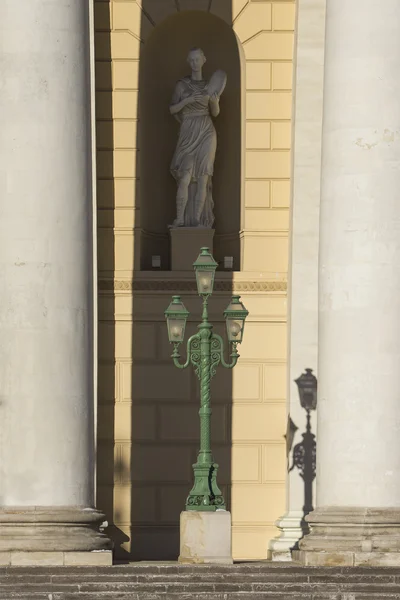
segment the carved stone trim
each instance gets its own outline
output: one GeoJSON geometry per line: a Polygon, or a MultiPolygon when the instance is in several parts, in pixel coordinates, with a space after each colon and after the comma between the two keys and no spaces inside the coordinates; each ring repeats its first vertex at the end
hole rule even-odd
{"type": "Polygon", "coordinates": [[[101,525],[104,521],[106,515],[93,508],[53,506],[46,507],[30,506],[21,506],[17,507],[1,507],[0,512],[0,552],[87,552],[112,549],[112,542],[101,530],[101,525]]]}
{"type": "Polygon", "coordinates": [[[311,528],[311,533],[305,536],[299,543],[299,550],[293,553],[294,559],[311,566],[331,566],[335,565],[346,566],[393,566],[398,567],[400,563],[400,507],[379,507],[323,506],[316,509],[305,518],[311,528]]]}
{"type": "MultiPolygon", "coordinates": [[[[98,283],[98,287],[100,291],[164,291],[195,292],[197,289],[195,281],[159,280],[112,280],[100,279],[98,283]]],[[[239,281],[235,282],[229,281],[216,281],[214,288],[216,292],[287,292],[287,282],[283,281],[239,281]]]]}

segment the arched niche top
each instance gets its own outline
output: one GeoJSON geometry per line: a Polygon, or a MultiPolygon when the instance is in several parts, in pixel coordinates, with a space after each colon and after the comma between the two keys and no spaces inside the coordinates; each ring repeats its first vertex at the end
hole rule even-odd
{"type": "Polygon", "coordinates": [[[163,266],[169,263],[169,243],[167,226],[175,217],[176,184],[169,170],[179,131],[179,125],[169,112],[169,106],[176,81],[191,72],[185,60],[191,47],[201,47],[206,54],[207,62],[204,68],[204,76],[208,79],[216,69],[226,70],[228,77],[228,83],[221,99],[221,113],[214,121],[218,137],[218,144],[213,181],[213,193],[215,205],[215,225],[214,254],[221,262],[225,255],[233,255],[237,270],[240,263],[240,245],[239,234],[241,227],[242,180],[243,125],[242,114],[242,67],[239,43],[235,33],[226,21],[210,13],[199,11],[182,11],[168,17],[155,27],[146,40],[141,53],[139,76],[139,176],[141,216],[141,269],[151,269],[151,256],[155,254],[161,255],[163,266]]]}

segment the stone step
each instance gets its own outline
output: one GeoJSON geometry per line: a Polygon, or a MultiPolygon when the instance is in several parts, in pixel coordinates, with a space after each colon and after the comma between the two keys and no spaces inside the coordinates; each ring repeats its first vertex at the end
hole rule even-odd
{"type": "Polygon", "coordinates": [[[283,592],[300,593],[304,591],[318,592],[323,591],[332,593],[344,590],[351,590],[355,592],[379,592],[384,589],[400,595],[400,585],[378,583],[343,583],[339,585],[332,583],[284,583],[248,583],[244,582],[233,584],[228,582],[222,583],[154,583],[149,581],[148,583],[112,583],[72,584],[26,584],[2,583],[0,589],[1,593],[8,591],[22,592],[27,591],[39,593],[43,591],[53,592],[74,593],[116,593],[145,592],[150,590],[156,593],[192,593],[197,592],[201,593],[222,592],[230,593],[235,592],[283,592]]]}
{"type": "Polygon", "coordinates": [[[339,568],[302,567],[293,563],[277,564],[264,562],[226,566],[165,564],[161,565],[134,564],[110,567],[0,567],[0,600],[274,600],[400,600],[400,568],[373,568],[369,567],[339,568]]]}
{"type": "MultiPolygon", "coordinates": [[[[341,596],[333,597],[328,595],[324,596],[313,596],[307,593],[294,595],[282,593],[284,594],[266,593],[268,594],[239,593],[194,593],[189,596],[186,594],[160,594],[149,592],[151,593],[107,594],[86,593],[77,595],[73,594],[55,593],[51,594],[41,593],[37,594],[23,593],[0,594],[1,600],[90,600],[192,600],[342,600],[341,596]]],[[[372,596],[360,598],[354,596],[354,600],[371,600],[385,598],[399,598],[395,596],[384,596],[374,595],[372,596]]]]}
{"type": "Polygon", "coordinates": [[[191,572],[164,572],[148,573],[128,568],[123,571],[114,571],[113,567],[105,567],[97,573],[83,567],[70,570],[66,567],[53,568],[49,567],[32,567],[28,568],[8,567],[0,570],[0,582],[12,581],[16,583],[60,583],[106,582],[111,581],[115,583],[122,582],[144,583],[149,581],[154,582],[223,582],[228,581],[232,583],[251,581],[256,582],[281,582],[316,583],[321,582],[344,583],[348,582],[361,583],[366,581],[380,583],[400,583],[400,570],[386,569],[336,569],[303,568],[299,570],[266,568],[262,571],[234,572],[227,571],[223,573],[206,571],[200,567],[191,572]]]}
{"type": "Polygon", "coordinates": [[[0,566],[0,578],[8,574],[23,575],[53,576],[58,574],[65,575],[78,575],[82,574],[94,576],[99,575],[165,575],[169,577],[173,575],[184,576],[210,574],[214,576],[223,575],[277,574],[300,574],[324,576],[357,575],[379,575],[400,576],[400,567],[371,567],[367,566],[349,567],[306,567],[293,563],[274,563],[265,561],[264,563],[223,565],[180,565],[176,563],[165,563],[155,566],[151,564],[131,563],[125,565],[103,566],[20,566],[16,567],[0,566]]]}
{"type": "Polygon", "coordinates": [[[371,592],[353,592],[346,591],[334,593],[328,592],[314,592],[304,590],[300,592],[264,592],[260,593],[248,592],[218,592],[162,593],[151,592],[109,593],[83,593],[45,592],[33,593],[28,591],[22,592],[0,592],[0,600],[7,600],[120,600],[385,600],[400,600],[400,595],[389,590],[383,590],[371,592]]]}
{"type": "Polygon", "coordinates": [[[259,577],[246,577],[238,579],[228,577],[222,578],[201,577],[169,578],[159,578],[151,577],[138,581],[129,577],[125,578],[101,577],[90,578],[75,576],[52,576],[49,581],[38,581],[34,578],[5,577],[0,579],[0,589],[7,585],[49,585],[53,586],[77,585],[81,586],[110,585],[117,587],[126,585],[135,587],[146,586],[150,583],[155,586],[166,585],[185,586],[189,585],[206,587],[211,585],[228,586],[244,586],[249,585],[272,586],[307,585],[317,586],[322,585],[332,585],[339,587],[346,585],[360,586],[366,583],[370,585],[387,585],[400,587],[400,579],[388,576],[354,576],[348,575],[340,577],[336,576],[309,577],[303,576],[299,578],[258,576],[259,577]]]}

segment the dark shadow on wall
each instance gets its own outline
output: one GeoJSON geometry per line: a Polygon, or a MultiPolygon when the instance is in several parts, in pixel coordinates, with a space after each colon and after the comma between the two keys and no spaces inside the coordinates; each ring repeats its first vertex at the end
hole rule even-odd
{"type": "Polygon", "coordinates": [[[292,454],[292,464],[289,471],[297,468],[304,483],[304,495],[303,516],[301,524],[303,532],[303,536],[309,534],[309,527],[305,518],[313,509],[313,485],[316,475],[316,436],[312,433],[311,424],[311,411],[316,410],[317,406],[317,378],[313,375],[312,369],[306,368],[305,373],[295,380],[298,387],[301,406],[306,412],[306,427],[305,431],[302,435],[303,440],[294,446],[292,454]]]}
{"type": "MultiPolygon", "coordinates": [[[[97,427],[96,506],[104,512],[109,525],[106,531],[118,549],[122,543],[128,541],[128,537],[114,523],[114,518],[118,522],[118,514],[114,514],[114,484],[120,475],[121,465],[115,458],[115,423],[114,410],[116,382],[115,336],[114,260],[115,256],[114,230],[115,207],[113,152],[114,145],[111,46],[109,2],[94,2],[96,42],[95,48],[96,68],[95,75],[96,107],[97,179],[97,231],[98,273],[98,402],[97,427]]],[[[124,553],[119,548],[120,558],[124,553]]]]}
{"type": "MultiPolygon", "coordinates": [[[[174,218],[176,186],[168,170],[178,135],[178,125],[169,113],[168,107],[176,80],[189,72],[185,62],[189,48],[206,44],[207,23],[214,24],[214,17],[198,12],[180,12],[158,24],[155,0],[142,0],[144,20],[149,16],[154,26],[152,33],[141,46],[139,78],[138,153],[137,169],[140,179],[140,263],[135,260],[135,270],[132,275],[132,365],[130,374],[132,410],[131,424],[132,440],[129,470],[131,502],[130,560],[177,560],[179,553],[179,520],[193,482],[192,466],[196,461],[199,448],[199,382],[192,367],[181,371],[173,365],[164,314],[173,294],[180,294],[190,314],[185,339],[195,332],[201,316],[201,301],[197,294],[194,271],[170,272],[168,226],[174,218]],[[152,255],[161,255],[161,269],[152,269],[152,255]]],[[[229,508],[231,481],[231,425],[232,373],[221,368],[212,383],[212,442],[215,460],[219,465],[218,481],[229,508]]],[[[210,301],[210,319],[216,326],[216,331],[225,337],[222,313],[228,304],[232,287],[232,273],[217,274],[216,291],[210,301]]],[[[217,53],[218,41],[211,34],[207,49],[211,73],[214,64],[223,69],[217,53]]],[[[223,232],[217,180],[221,162],[219,155],[216,161],[216,215],[223,232]]],[[[235,214],[235,201],[240,215],[239,197],[235,190],[231,199],[233,205],[227,221],[235,214]]],[[[186,342],[181,347],[182,360],[186,359],[186,342]]],[[[222,149],[227,142],[220,134],[219,142],[222,149]]],[[[220,0],[220,4],[231,4],[230,0],[220,0]]],[[[239,169],[238,164],[232,163],[232,170],[239,169]]],[[[239,232],[236,222],[231,227],[239,232]]]]}

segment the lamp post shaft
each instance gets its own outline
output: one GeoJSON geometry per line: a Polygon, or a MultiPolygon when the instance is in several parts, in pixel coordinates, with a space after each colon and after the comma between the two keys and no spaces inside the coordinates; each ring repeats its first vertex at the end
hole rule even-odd
{"type": "Polygon", "coordinates": [[[200,334],[201,338],[200,347],[200,408],[199,412],[200,420],[200,443],[199,462],[206,464],[212,465],[213,461],[213,457],[211,451],[211,416],[212,412],[210,400],[211,400],[210,386],[211,382],[211,340],[212,330],[211,326],[206,328],[202,325],[200,334]]]}
{"type": "Polygon", "coordinates": [[[211,394],[210,390],[211,378],[211,350],[212,326],[208,320],[208,299],[206,296],[203,300],[202,324],[199,326],[200,344],[200,408],[199,412],[200,420],[200,449],[198,462],[202,464],[207,464],[211,467],[213,463],[213,457],[211,451],[211,416],[212,412],[211,405],[211,394]]]}
{"type": "Polygon", "coordinates": [[[204,297],[203,302],[202,322],[198,327],[198,332],[200,356],[199,365],[200,393],[200,407],[199,411],[200,421],[200,448],[196,464],[193,465],[194,475],[194,485],[187,499],[186,510],[203,510],[214,511],[218,508],[225,509],[225,502],[216,480],[218,467],[214,462],[211,447],[211,392],[210,388],[212,375],[211,370],[211,347],[213,336],[213,326],[208,320],[208,298],[204,297]]]}

